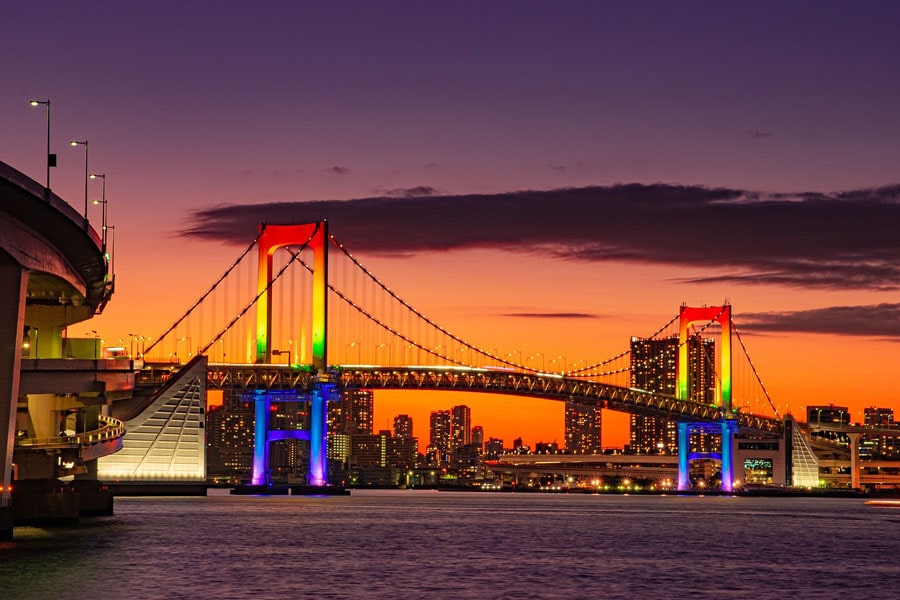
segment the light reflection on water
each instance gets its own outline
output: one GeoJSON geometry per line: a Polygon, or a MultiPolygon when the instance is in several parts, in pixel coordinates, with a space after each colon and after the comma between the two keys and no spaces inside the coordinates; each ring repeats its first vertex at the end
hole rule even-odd
{"type": "Polygon", "coordinates": [[[17,528],[13,542],[0,547],[0,599],[20,599],[323,598],[720,598],[857,598],[894,597],[900,541],[900,510],[866,505],[857,499],[600,496],[416,491],[354,491],[350,497],[254,497],[222,495],[204,498],[117,498],[115,516],[82,521],[78,526],[51,529],[17,528]]]}

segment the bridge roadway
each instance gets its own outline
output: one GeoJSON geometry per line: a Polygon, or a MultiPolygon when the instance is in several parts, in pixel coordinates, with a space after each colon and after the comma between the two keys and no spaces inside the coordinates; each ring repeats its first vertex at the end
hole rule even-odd
{"type": "MultiPolygon", "coordinates": [[[[413,366],[335,365],[330,374],[339,387],[394,390],[424,390],[490,393],[565,401],[570,400],[583,404],[619,411],[682,421],[717,423],[727,418],[736,420],[742,432],[783,434],[783,421],[767,417],[737,412],[727,416],[720,407],[683,400],[642,390],[548,373],[527,373],[504,369],[445,366],[413,366]]],[[[307,369],[271,364],[222,364],[210,363],[208,367],[207,389],[311,389],[317,377],[307,369]]]]}

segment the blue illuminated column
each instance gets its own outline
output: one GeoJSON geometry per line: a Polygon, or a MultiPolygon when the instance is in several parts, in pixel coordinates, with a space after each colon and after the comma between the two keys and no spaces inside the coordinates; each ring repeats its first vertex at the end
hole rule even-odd
{"type": "Polygon", "coordinates": [[[678,448],[678,476],[677,491],[684,491],[689,490],[691,486],[689,467],[689,447],[690,441],[689,428],[689,424],[685,422],[677,422],[678,448]]]}
{"type": "Polygon", "coordinates": [[[251,485],[266,485],[268,481],[269,453],[268,436],[271,401],[266,393],[259,393],[255,399],[255,418],[253,463],[251,481],[251,485]]]}
{"type": "Polygon", "coordinates": [[[310,411],[309,441],[310,447],[310,457],[308,477],[309,486],[327,486],[327,402],[334,387],[334,383],[316,382],[313,389],[310,411]]]}
{"type": "Polygon", "coordinates": [[[721,436],[721,491],[730,493],[734,491],[733,439],[733,435],[737,428],[737,422],[733,420],[723,420],[721,424],[722,431],[721,436]]]}

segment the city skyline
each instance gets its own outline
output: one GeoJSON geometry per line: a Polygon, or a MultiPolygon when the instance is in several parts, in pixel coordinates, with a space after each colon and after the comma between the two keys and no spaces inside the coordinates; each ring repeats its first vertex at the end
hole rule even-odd
{"type": "MultiPolygon", "coordinates": [[[[90,141],[90,171],[103,174],[108,204],[87,208],[97,230],[105,208],[115,231],[116,293],[103,315],[70,330],[70,335],[158,335],[228,266],[262,220],[329,218],[333,234],[381,278],[430,318],[478,345],[571,361],[606,358],[627,347],[630,337],[648,335],[677,312],[681,303],[713,305],[728,299],[767,387],[777,403],[802,416],[804,405],[847,405],[858,422],[866,406],[900,406],[894,369],[900,356],[899,247],[894,224],[900,221],[896,167],[900,146],[899,85],[894,75],[900,44],[893,32],[900,8],[884,1],[858,8],[835,3],[767,3],[735,8],[703,2],[638,6],[604,3],[459,5],[454,9],[399,3],[388,6],[267,3],[252,9],[232,3],[127,7],[102,2],[92,15],[66,2],[9,7],[8,22],[17,24],[1,42],[5,87],[0,93],[0,159],[42,183],[45,177],[46,110],[28,100],[53,102],[51,188],[81,212],[87,147],[69,148],[69,140],[90,141]],[[72,42],[75,30],[92,43],[72,42]]],[[[420,424],[434,407],[465,403],[490,435],[510,440],[515,430],[529,442],[563,440],[563,403],[470,396],[415,399],[404,393],[378,394],[375,429],[397,414],[408,413],[420,424]]],[[[604,446],[627,441],[627,418],[604,415],[604,446]]],[[[101,182],[89,182],[90,199],[101,197],[101,182]]]]}

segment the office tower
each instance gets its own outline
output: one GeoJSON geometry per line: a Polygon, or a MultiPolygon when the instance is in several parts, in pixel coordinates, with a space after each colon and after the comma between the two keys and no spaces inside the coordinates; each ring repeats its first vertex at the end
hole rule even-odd
{"type": "Polygon", "coordinates": [[[565,450],[572,453],[587,454],[596,454],[602,452],[601,435],[601,411],[600,407],[579,404],[572,401],[566,401],[565,408],[565,450]]]}
{"type": "MultiPolygon", "coordinates": [[[[679,343],[679,336],[657,339],[631,338],[631,387],[674,396],[676,392],[676,375],[679,343]]],[[[715,402],[715,341],[694,336],[688,340],[689,400],[709,404],[715,402]]],[[[646,454],[678,454],[676,422],[660,418],[631,414],[630,448],[632,452],[646,454]]],[[[718,436],[712,436],[694,431],[691,436],[691,444],[694,451],[715,452],[720,442],[718,436]]]]}

